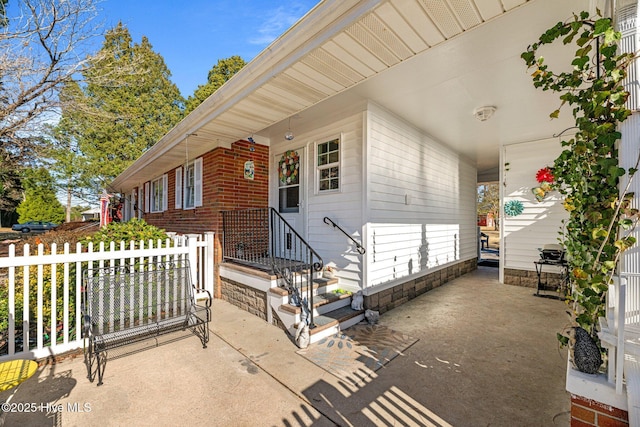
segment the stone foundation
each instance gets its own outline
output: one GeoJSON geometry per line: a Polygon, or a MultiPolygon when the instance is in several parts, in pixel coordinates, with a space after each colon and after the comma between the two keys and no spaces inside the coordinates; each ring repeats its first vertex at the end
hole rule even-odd
{"type": "Polygon", "coordinates": [[[265,292],[259,290],[220,276],[220,285],[222,300],[226,301],[248,312],[257,316],[266,321],[267,319],[267,297],[265,292]]]}
{"type": "MultiPolygon", "coordinates": [[[[514,269],[504,268],[504,284],[533,288],[537,288],[538,278],[536,271],[514,269]]],[[[556,289],[561,281],[561,275],[557,273],[541,271],[541,281],[548,284],[547,289],[556,289]]]]}
{"type": "MultiPolygon", "coordinates": [[[[419,278],[413,279],[393,287],[365,297],[364,304],[365,308],[378,311],[382,314],[426,292],[472,271],[477,269],[477,259],[473,258],[428,274],[419,278]]],[[[267,293],[228,278],[220,276],[221,299],[261,318],[267,321],[267,293]]],[[[273,321],[283,327],[275,312],[273,321]]]]}
{"type": "Polygon", "coordinates": [[[365,308],[378,311],[382,314],[409,301],[410,300],[426,292],[465,274],[469,273],[477,269],[477,257],[445,268],[418,278],[379,292],[372,295],[365,296],[364,301],[365,308]]]}

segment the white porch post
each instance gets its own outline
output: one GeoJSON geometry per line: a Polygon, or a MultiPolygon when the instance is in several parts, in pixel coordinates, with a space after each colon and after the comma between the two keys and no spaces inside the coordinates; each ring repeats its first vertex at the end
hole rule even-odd
{"type": "MultiPolygon", "coordinates": [[[[627,107],[634,113],[620,126],[622,135],[619,150],[619,158],[620,166],[627,169],[635,166],[640,150],[640,84],[638,80],[640,76],[640,64],[636,60],[629,68],[625,85],[630,94],[627,107]]],[[[618,3],[615,20],[617,28],[623,35],[619,47],[622,52],[635,52],[638,48],[638,0],[623,0],[618,3]]],[[[623,260],[622,271],[632,273],[640,273],[640,248],[637,246],[625,253],[623,260]]],[[[635,193],[634,200],[634,207],[640,207],[640,176],[635,176],[629,191],[635,193]]],[[[640,239],[640,232],[636,229],[633,236],[640,239]]],[[[621,187],[627,184],[627,180],[621,181],[621,187]]],[[[630,280],[639,280],[640,278],[635,277],[630,280]]]]}

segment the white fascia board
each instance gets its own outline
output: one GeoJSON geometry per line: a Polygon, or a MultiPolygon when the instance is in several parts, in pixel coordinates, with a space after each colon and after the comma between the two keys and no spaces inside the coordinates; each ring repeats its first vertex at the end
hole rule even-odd
{"type": "MultiPolygon", "coordinates": [[[[316,6],[292,27],[273,42],[220,88],[206,99],[192,112],[166,134],[112,182],[111,186],[117,188],[128,179],[132,178],[138,171],[146,167],[171,150],[189,134],[196,133],[199,128],[227,111],[274,77],[285,71],[304,56],[330,39],[385,0],[343,0],[339,2],[325,0],[316,6]]],[[[235,141],[224,141],[229,144],[235,141]]]]}

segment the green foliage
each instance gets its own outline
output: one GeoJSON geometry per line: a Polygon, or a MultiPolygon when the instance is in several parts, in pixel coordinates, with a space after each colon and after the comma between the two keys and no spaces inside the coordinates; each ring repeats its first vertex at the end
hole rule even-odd
{"type": "Polygon", "coordinates": [[[102,228],[96,233],[81,240],[82,244],[87,244],[91,242],[96,246],[101,242],[105,242],[106,247],[112,241],[118,244],[122,241],[127,243],[131,241],[139,242],[140,241],[147,242],[152,239],[155,243],[159,239],[164,241],[168,236],[165,231],[147,223],[144,220],[135,218],[126,222],[113,222],[102,228]]]}
{"type": "Polygon", "coordinates": [[[208,97],[218,89],[236,73],[246,65],[245,61],[239,56],[231,56],[229,58],[218,60],[217,64],[212,67],[208,74],[208,82],[204,85],[199,85],[192,96],[187,99],[186,106],[186,114],[190,113],[208,97]]]}
{"type": "MultiPolygon", "coordinates": [[[[55,282],[55,322],[58,341],[62,340],[61,332],[64,318],[64,301],[65,297],[64,290],[64,269],[59,267],[53,272],[51,265],[43,265],[42,270],[42,312],[43,326],[45,333],[45,346],[50,344],[52,317],[54,313],[51,299],[53,286],[55,282]]],[[[30,334],[36,337],[36,322],[38,311],[38,297],[39,291],[37,270],[41,267],[30,267],[27,277],[22,267],[15,270],[15,326],[18,334],[22,331],[21,324],[26,318],[30,319],[30,334]],[[24,286],[28,283],[29,305],[25,311],[23,303],[24,286]]],[[[75,264],[69,264],[68,295],[68,323],[70,331],[75,323],[76,302],[75,281],[76,269],[75,264]]],[[[8,331],[8,286],[0,286],[0,335],[8,331]]],[[[51,253],[49,245],[43,245],[43,254],[51,253]]]]}
{"type": "Polygon", "coordinates": [[[22,199],[22,186],[20,173],[19,160],[15,155],[5,149],[5,148],[0,142],[0,211],[10,212],[14,211],[22,199]]]}
{"type": "Polygon", "coordinates": [[[605,296],[623,252],[635,244],[635,239],[627,231],[634,227],[638,219],[638,210],[630,208],[631,194],[620,196],[619,181],[627,173],[630,180],[637,167],[626,170],[618,166],[618,151],[616,143],[621,137],[617,127],[632,113],[624,106],[629,95],[623,85],[626,70],[635,58],[634,54],[625,53],[617,54],[617,43],[622,35],[613,29],[610,19],[598,17],[590,20],[588,13],[584,12],[565,23],[560,22],[548,30],[521,55],[528,67],[533,69],[533,83],[536,88],[560,93],[561,106],[549,116],[558,117],[561,107],[566,104],[571,105],[577,131],[572,138],[562,141],[564,150],[554,162],[553,173],[556,178],[555,188],[565,197],[564,206],[570,216],[564,223],[563,244],[568,256],[572,286],[570,298],[573,309],[572,318],[595,337],[598,318],[605,313],[605,296]],[[560,40],[565,44],[574,43],[578,46],[572,61],[573,70],[556,74],[549,70],[542,57],[538,55],[538,48],[560,40]]]}
{"type": "Polygon", "coordinates": [[[184,101],[176,85],[170,81],[170,73],[162,57],[154,52],[147,38],[143,37],[140,44],[134,43],[127,29],[120,23],[106,34],[101,50],[89,58],[86,66],[82,71],[82,83],[72,82],[67,84],[61,94],[63,103],[62,116],[57,137],[61,149],[55,159],[71,167],[63,167],[60,172],[63,177],[76,179],[83,185],[98,190],[118,175],[155,143],[183,117],[182,107],[184,101]],[[78,147],[74,157],[64,148],[70,145],[78,147]],[[80,176],[74,177],[73,171],[81,170],[80,176]]]}
{"type": "Polygon", "coordinates": [[[42,168],[38,168],[30,170],[25,173],[24,186],[25,188],[24,199],[17,208],[20,223],[35,220],[59,223],[63,221],[65,216],[64,209],[56,196],[56,190],[50,175],[46,169],[42,168]]]}

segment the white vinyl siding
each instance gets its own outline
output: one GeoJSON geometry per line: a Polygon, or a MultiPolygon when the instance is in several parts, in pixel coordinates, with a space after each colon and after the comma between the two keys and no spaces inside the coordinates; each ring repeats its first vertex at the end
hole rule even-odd
{"type": "Polygon", "coordinates": [[[503,168],[502,175],[503,191],[501,216],[503,229],[503,240],[501,244],[501,250],[504,254],[503,268],[526,270],[534,270],[534,261],[539,258],[538,248],[542,248],[546,244],[557,244],[562,220],[568,216],[562,205],[562,196],[556,191],[549,193],[542,202],[536,201],[531,189],[538,186],[536,179],[536,173],[539,169],[549,166],[553,166],[554,159],[559,155],[562,149],[558,139],[545,140],[503,146],[502,164],[503,168]],[[512,200],[520,200],[524,206],[523,212],[516,216],[508,216],[504,214],[504,204],[512,200]]]}
{"type": "Polygon", "coordinates": [[[409,276],[421,275],[444,266],[477,257],[476,214],[476,169],[472,164],[452,150],[437,142],[391,114],[375,106],[371,106],[367,116],[368,145],[367,150],[367,209],[369,216],[367,227],[367,237],[368,283],[373,286],[398,281],[406,281],[409,276]]]}

